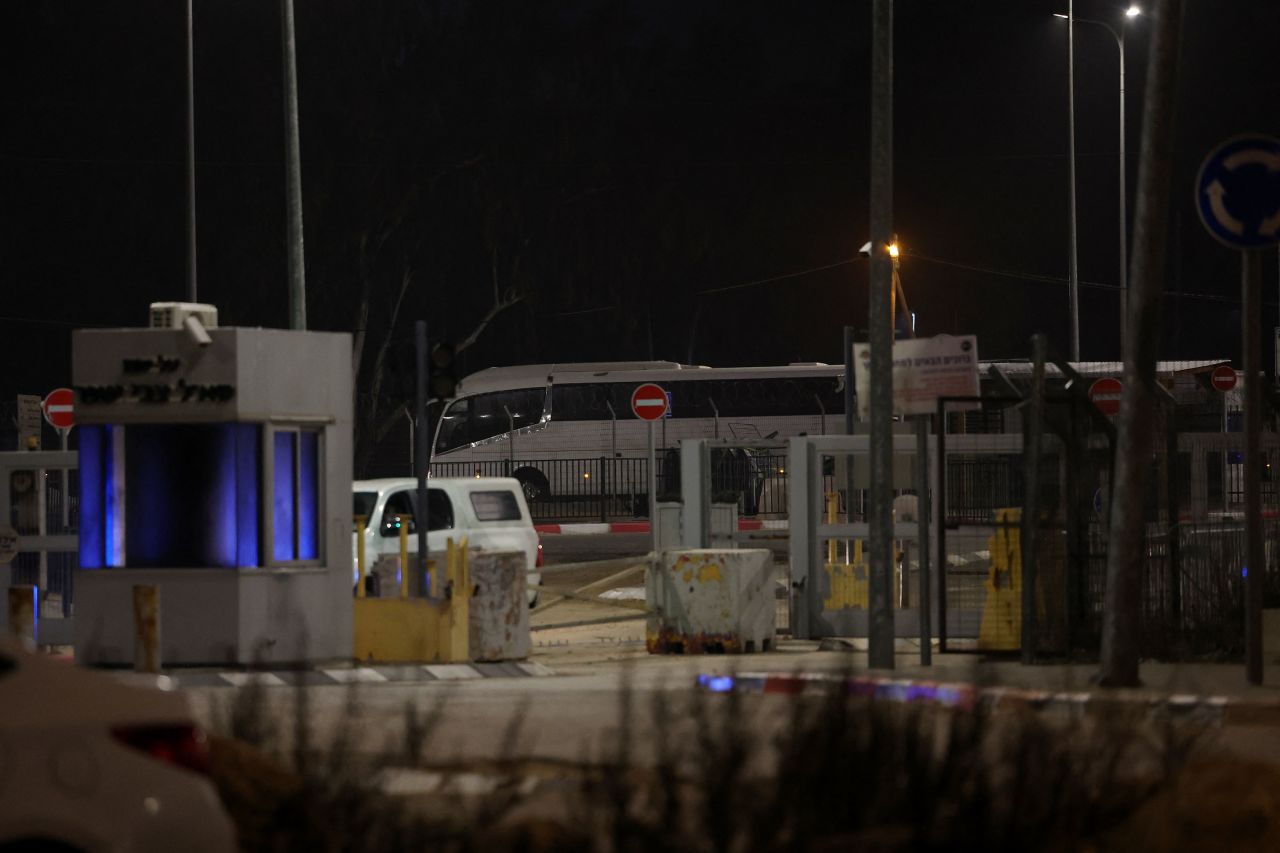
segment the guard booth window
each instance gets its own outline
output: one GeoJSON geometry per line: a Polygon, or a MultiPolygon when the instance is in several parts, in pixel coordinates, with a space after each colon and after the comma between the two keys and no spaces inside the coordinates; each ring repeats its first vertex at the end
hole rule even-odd
{"type": "Polygon", "coordinates": [[[161,568],[254,567],[260,565],[261,427],[255,424],[218,423],[196,424],[85,425],[80,430],[80,566],[87,569],[120,567],[161,568]]]}
{"type": "Polygon", "coordinates": [[[320,556],[319,531],[320,439],[318,430],[306,429],[276,428],[272,434],[272,559],[274,563],[318,563],[320,556]]]}

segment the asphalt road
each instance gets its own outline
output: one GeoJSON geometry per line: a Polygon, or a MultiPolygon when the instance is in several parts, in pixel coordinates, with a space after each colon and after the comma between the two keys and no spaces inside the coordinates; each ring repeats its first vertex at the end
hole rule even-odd
{"type": "Polygon", "coordinates": [[[651,547],[651,539],[649,533],[620,533],[592,535],[548,534],[541,537],[545,565],[583,562],[642,556],[648,553],[651,547]]]}
{"type": "MultiPolygon", "coordinates": [[[[639,557],[648,553],[651,547],[651,538],[649,533],[611,533],[592,535],[558,534],[546,534],[541,537],[545,565],[551,565],[616,559],[626,557],[639,557]]],[[[751,544],[743,544],[742,547],[768,547],[774,551],[775,560],[786,562],[788,543],[784,536],[751,544]]]]}

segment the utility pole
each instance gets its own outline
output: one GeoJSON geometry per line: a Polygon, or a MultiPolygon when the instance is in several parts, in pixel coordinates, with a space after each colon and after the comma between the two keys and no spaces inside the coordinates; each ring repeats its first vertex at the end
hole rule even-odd
{"type": "Polygon", "coordinates": [[[1125,29],[1122,25],[1117,37],[1119,52],[1119,200],[1119,253],[1120,319],[1121,355],[1123,359],[1124,339],[1127,332],[1128,297],[1127,266],[1127,195],[1126,138],[1125,121],[1126,117],[1125,96],[1125,54],[1124,43],[1125,29]]]}
{"type": "Polygon", "coordinates": [[[290,329],[305,330],[307,326],[301,187],[300,152],[293,0],[281,0],[284,98],[285,102],[287,242],[290,329]]]}
{"type": "MultiPolygon", "coordinates": [[[[420,320],[415,322],[415,414],[417,422],[415,437],[417,444],[414,463],[414,474],[417,480],[416,491],[417,508],[415,514],[418,544],[417,559],[409,588],[413,596],[428,594],[431,590],[431,580],[428,574],[429,549],[428,538],[430,519],[427,480],[429,465],[429,452],[427,445],[426,401],[427,397],[427,362],[428,358],[426,321],[420,320]]],[[[410,571],[406,565],[402,570],[410,571]]]]}
{"type": "Polygon", "coordinates": [[[1072,362],[1080,361],[1078,253],[1077,226],[1075,134],[1074,89],[1074,20],[1073,0],[1069,0],[1068,7],[1068,89],[1069,111],[1069,186],[1070,242],[1069,279],[1071,355],[1072,362]]]}
{"type": "Polygon", "coordinates": [[[1138,638],[1141,619],[1141,572],[1145,557],[1145,506],[1156,415],[1155,368],[1160,336],[1160,318],[1170,201],[1177,63],[1183,0],[1156,0],[1144,109],[1130,284],[1130,302],[1124,354],[1125,374],[1117,434],[1115,482],[1111,511],[1103,621],[1100,682],[1107,686],[1136,686],[1138,682],[1138,638]]]}
{"type": "Polygon", "coordinates": [[[1262,251],[1242,251],[1242,321],[1245,423],[1245,450],[1244,459],[1246,572],[1245,583],[1245,638],[1246,678],[1249,684],[1261,685],[1263,680],[1262,616],[1266,567],[1261,519],[1260,469],[1263,459],[1260,450],[1260,434],[1264,376],[1261,363],[1262,265],[1262,251]]]}
{"type": "Polygon", "coordinates": [[[869,285],[870,407],[869,584],[869,665],[873,668],[894,668],[895,633],[891,597],[893,560],[892,515],[893,388],[892,383],[893,307],[893,263],[888,250],[892,239],[893,163],[893,0],[872,0],[871,127],[870,154],[870,281],[869,285]]]}
{"type": "Polygon", "coordinates": [[[187,264],[187,302],[198,303],[197,278],[196,208],[195,183],[195,149],[194,94],[193,29],[193,0],[187,0],[186,9],[186,38],[187,128],[186,174],[187,186],[187,231],[188,241],[187,264]]]}

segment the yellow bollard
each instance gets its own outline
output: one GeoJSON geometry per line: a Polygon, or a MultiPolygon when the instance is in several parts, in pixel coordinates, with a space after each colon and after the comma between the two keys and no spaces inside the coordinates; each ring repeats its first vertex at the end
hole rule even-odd
{"type": "Polygon", "coordinates": [[[159,673],[161,668],[160,649],[160,597],[158,585],[133,585],[133,599],[135,630],[134,670],[138,672],[159,673]]]}
{"type": "MultiPolygon", "coordinates": [[[[826,496],[826,520],[828,524],[833,524],[837,522],[838,518],[838,494],[834,492],[829,492],[826,496]]],[[[835,564],[837,560],[837,544],[836,540],[832,539],[827,542],[827,564],[835,564]]]]}
{"type": "Polygon", "coordinates": [[[455,545],[451,537],[447,542],[446,557],[446,578],[445,591],[447,599],[447,617],[444,621],[446,636],[441,638],[443,646],[449,649],[451,660],[470,660],[469,639],[469,607],[471,595],[468,559],[468,539],[464,537],[455,545]]]}
{"type": "Polygon", "coordinates": [[[357,515],[355,519],[357,536],[357,556],[358,578],[356,597],[361,599],[365,598],[366,574],[365,533],[367,517],[363,515],[357,515]]]}
{"type": "MultiPolygon", "coordinates": [[[[408,556],[408,537],[410,516],[401,516],[401,521],[399,531],[400,559],[400,597],[403,599],[408,597],[410,570],[411,572],[408,556]]],[[[416,573],[416,562],[414,570],[416,573]]]]}

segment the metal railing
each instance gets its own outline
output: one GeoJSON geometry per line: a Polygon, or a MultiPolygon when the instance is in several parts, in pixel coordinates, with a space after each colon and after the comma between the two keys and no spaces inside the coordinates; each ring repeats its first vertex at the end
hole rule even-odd
{"type": "MultiPolygon", "coordinates": [[[[643,457],[601,457],[552,458],[517,458],[476,461],[438,461],[431,463],[432,476],[447,477],[513,476],[521,481],[531,513],[536,520],[594,519],[599,521],[648,517],[648,459],[643,457]]],[[[740,516],[783,515],[787,512],[786,461],[785,454],[727,454],[712,460],[712,500],[737,501],[740,516]]],[[[658,500],[679,500],[680,472],[678,450],[659,451],[656,476],[658,500]]]]}
{"type": "MultiPolygon", "coordinates": [[[[20,468],[10,463],[8,475],[0,487],[8,490],[8,518],[4,519],[22,537],[74,535],[79,532],[79,477],[76,468],[20,468]]],[[[76,551],[33,549],[19,552],[10,563],[12,585],[31,585],[39,590],[39,618],[56,618],[71,617],[74,605],[73,575],[79,563],[76,551]]]]}

